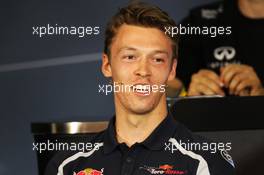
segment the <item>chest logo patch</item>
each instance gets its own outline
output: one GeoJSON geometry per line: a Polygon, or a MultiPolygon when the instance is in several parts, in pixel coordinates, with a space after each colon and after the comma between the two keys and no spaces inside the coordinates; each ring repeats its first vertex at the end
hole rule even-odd
{"type": "Polygon", "coordinates": [[[214,50],[214,56],[217,60],[222,61],[225,59],[228,60],[230,60],[234,58],[236,54],[236,51],[234,47],[228,46],[222,46],[224,47],[219,47],[214,50]]]}
{"type": "Polygon", "coordinates": [[[160,167],[156,167],[144,166],[139,168],[149,172],[151,174],[160,175],[158,174],[171,175],[182,175],[187,174],[187,171],[180,170],[176,170],[173,166],[167,164],[163,165],[158,166],[160,167]]]}
{"type": "Polygon", "coordinates": [[[73,175],[103,175],[104,168],[103,167],[100,171],[92,168],[87,168],[83,170],[82,170],[77,173],[74,172],[73,175]]]}

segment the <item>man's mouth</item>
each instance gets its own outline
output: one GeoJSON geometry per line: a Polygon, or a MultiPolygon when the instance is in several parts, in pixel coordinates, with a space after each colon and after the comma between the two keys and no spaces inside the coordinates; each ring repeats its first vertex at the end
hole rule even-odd
{"type": "Polygon", "coordinates": [[[140,95],[145,95],[143,96],[148,95],[149,95],[151,90],[151,86],[148,84],[136,84],[131,88],[133,88],[133,92],[134,92],[140,95]]]}

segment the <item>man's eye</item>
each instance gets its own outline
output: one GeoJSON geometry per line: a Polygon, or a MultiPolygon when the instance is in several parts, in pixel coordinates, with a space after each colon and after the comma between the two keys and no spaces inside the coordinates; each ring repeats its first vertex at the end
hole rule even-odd
{"type": "Polygon", "coordinates": [[[126,55],[128,56],[124,56],[123,58],[129,60],[134,60],[136,57],[133,55],[126,55]]]}
{"type": "Polygon", "coordinates": [[[154,61],[158,63],[162,63],[166,61],[162,58],[154,58],[154,61]]]}

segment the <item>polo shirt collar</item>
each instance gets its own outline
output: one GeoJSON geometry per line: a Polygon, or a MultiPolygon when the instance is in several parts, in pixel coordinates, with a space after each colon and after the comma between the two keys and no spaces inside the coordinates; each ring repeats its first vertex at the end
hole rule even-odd
{"type": "MultiPolygon", "coordinates": [[[[166,142],[168,142],[169,138],[173,137],[177,127],[177,123],[173,117],[169,112],[166,117],[143,142],[139,143],[143,145],[147,148],[151,150],[159,150],[163,149],[166,142]]],[[[113,117],[110,121],[108,127],[105,132],[104,135],[104,153],[109,153],[113,151],[119,144],[116,138],[115,123],[115,117],[113,117]]]]}
{"type": "Polygon", "coordinates": [[[104,153],[107,154],[113,151],[119,144],[116,138],[115,123],[115,115],[110,121],[108,125],[108,128],[105,130],[104,135],[104,153]]]}
{"type": "Polygon", "coordinates": [[[168,114],[166,117],[150,135],[150,136],[145,139],[142,143],[144,146],[151,150],[159,150],[163,149],[166,142],[173,136],[176,131],[177,126],[177,122],[176,121],[170,113],[168,113],[168,114]]]}

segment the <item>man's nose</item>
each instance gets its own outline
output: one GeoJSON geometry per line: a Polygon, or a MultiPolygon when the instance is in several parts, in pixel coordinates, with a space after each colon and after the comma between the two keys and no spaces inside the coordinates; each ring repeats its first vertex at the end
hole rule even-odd
{"type": "Polygon", "coordinates": [[[137,69],[136,69],[135,73],[137,76],[146,77],[150,76],[151,75],[150,64],[148,63],[148,59],[144,57],[143,59],[142,57],[138,63],[137,69]]]}

